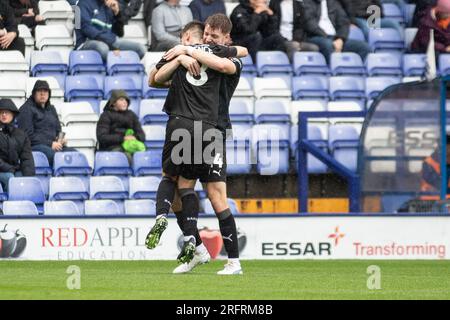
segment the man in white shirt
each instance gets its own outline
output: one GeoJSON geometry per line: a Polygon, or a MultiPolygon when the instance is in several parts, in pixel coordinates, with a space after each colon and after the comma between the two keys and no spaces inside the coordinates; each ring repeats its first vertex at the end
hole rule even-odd
{"type": "Polygon", "coordinates": [[[152,49],[155,51],[165,51],[170,49],[180,43],[180,34],[185,25],[186,25],[193,20],[192,12],[189,7],[180,5],[180,0],[165,0],[152,11],[152,49]]]}
{"type": "Polygon", "coordinates": [[[321,52],[329,62],[332,52],[354,52],[360,55],[363,61],[371,50],[367,42],[350,39],[348,37],[350,26],[350,20],[338,0],[304,0],[305,14],[305,30],[308,36],[308,41],[319,46],[321,52]]]}

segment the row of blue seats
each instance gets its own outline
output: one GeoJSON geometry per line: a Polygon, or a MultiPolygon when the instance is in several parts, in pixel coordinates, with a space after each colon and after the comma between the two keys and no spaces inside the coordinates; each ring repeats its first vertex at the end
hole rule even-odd
{"type": "MultiPolygon", "coordinates": [[[[156,205],[155,201],[147,199],[141,199],[139,200],[127,200],[123,201],[105,200],[97,200],[75,201],[68,200],[56,201],[45,201],[41,209],[33,202],[29,200],[11,201],[5,201],[2,208],[3,216],[36,216],[40,215],[49,216],[117,216],[123,215],[128,216],[151,215],[156,216],[156,205]]],[[[209,200],[205,200],[200,207],[200,212],[209,215],[215,215],[214,210],[209,200]]],[[[239,214],[235,200],[229,198],[228,203],[233,214],[239,214]]]]}
{"type": "MultiPolygon", "coordinates": [[[[254,172],[261,174],[267,174],[288,173],[291,166],[291,161],[296,155],[298,127],[289,123],[272,122],[253,126],[248,124],[234,124],[234,138],[226,143],[228,170],[229,175],[238,174],[248,174],[254,172]]],[[[49,177],[71,176],[75,175],[89,179],[90,175],[99,176],[117,175],[121,176],[126,188],[130,176],[138,176],[160,175],[162,169],[161,158],[165,135],[165,126],[151,126],[152,133],[146,142],[149,151],[134,154],[134,160],[131,167],[124,154],[119,152],[97,152],[93,171],[82,153],[57,153],[55,157],[54,169],[50,167],[46,158],[43,154],[35,152],[34,156],[38,176],[48,182],[49,177]]],[[[325,138],[321,130],[316,126],[310,126],[311,133],[309,139],[319,144],[321,148],[330,153],[337,159],[336,151],[345,147],[337,141],[354,141],[352,148],[357,146],[359,138],[359,133],[355,127],[350,125],[331,125],[328,130],[329,138],[325,138]]],[[[311,173],[319,173],[326,172],[326,168],[318,162],[308,168],[311,173]]],[[[344,161],[351,170],[356,170],[356,158],[351,161],[344,161]]]]}
{"type": "MultiPolygon", "coordinates": [[[[322,54],[318,52],[297,52],[294,56],[294,62],[290,63],[286,54],[280,51],[262,51],[257,53],[257,62],[255,66],[250,56],[243,59],[243,74],[263,77],[275,74],[300,75],[316,74],[331,75],[374,75],[373,68],[380,68],[385,64],[387,68],[395,68],[397,76],[407,76],[420,75],[416,69],[424,69],[424,54],[400,54],[396,52],[382,52],[369,54],[366,61],[362,61],[359,55],[349,52],[332,54],[329,65],[322,54]]],[[[32,66],[31,73],[33,77],[53,74],[60,75],[67,75],[69,69],[69,75],[90,74],[96,74],[105,75],[105,68],[101,61],[90,61],[88,57],[99,55],[93,51],[71,51],[71,61],[69,67],[61,61],[58,62],[59,52],[49,52],[45,54],[45,60],[41,58],[32,66]]],[[[123,74],[134,74],[144,76],[146,71],[135,52],[123,51],[120,58],[110,52],[108,63],[108,75],[113,76],[123,74]],[[127,59],[129,54],[131,58],[136,55],[135,59],[127,59]]],[[[439,59],[440,71],[442,75],[450,71],[450,54],[442,54],[439,59]]],[[[144,91],[144,85],[140,81],[137,86],[144,91]]],[[[102,83],[98,87],[103,88],[102,83]]]]}
{"type": "MultiPolygon", "coordinates": [[[[351,52],[337,53],[333,53],[328,64],[324,56],[318,52],[299,52],[294,55],[294,61],[292,65],[290,64],[286,54],[280,51],[257,52],[258,62],[256,66],[249,63],[244,65],[243,73],[258,75],[262,77],[269,76],[273,76],[273,74],[285,74],[289,75],[294,74],[298,76],[315,74],[324,75],[358,75],[363,76],[367,75],[372,76],[384,75],[407,76],[418,76],[423,75],[425,67],[426,58],[426,54],[403,54],[395,52],[384,52],[370,53],[364,62],[359,55],[351,52]]],[[[441,54],[439,58],[439,70],[442,75],[450,73],[450,54],[441,54]]],[[[252,58],[246,58],[247,61],[252,58]]]]}
{"type": "Polygon", "coordinates": [[[132,216],[139,215],[156,215],[156,206],[154,200],[126,200],[122,202],[111,200],[88,200],[80,202],[72,201],[48,201],[44,202],[43,206],[38,206],[33,202],[29,200],[24,200],[20,201],[7,201],[3,202],[3,216],[36,216],[40,215],[49,216],[79,216],[84,215],[88,216],[109,215],[107,216],[126,215],[132,216]]]}
{"type": "MultiPolygon", "coordinates": [[[[95,156],[95,167],[93,168],[90,166],[86,157],[83,153],[77,152],[55,152],[54,163],[53,167],[50,166],[47,158],[42,152],[33,152],[33,156],[37,174],[47,176],[55,176],[55,177],[76,175],[85,176],[115,175],[115,174],[140,176],[147,175],[161,175],[161,160],[160,155],[155,154],[151,150],[144,152],[136,152],[133,156],[133,163],[131,168],[124,153],[118,152],[97,152],[95,156]]],[[[148,144],[153,148],[161,148],[165,140],[160,137],[154,137],[148,144]]]]}

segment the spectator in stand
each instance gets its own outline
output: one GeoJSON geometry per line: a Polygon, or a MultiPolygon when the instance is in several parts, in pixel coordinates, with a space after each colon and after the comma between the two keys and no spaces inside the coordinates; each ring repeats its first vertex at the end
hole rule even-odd
{"type": "Polygon", "coordinates": [[[80,9],[81,21],[81,28],[76,30],[76,50],[94,50],[99,52],[105,62],[106,61],[109,50],[126,50],[135,51],[141,59],[145,56],[146,50],[144,46],[138,43],[121,38],[124,34],[124,27],[122,14],[117,0],[79,0],[78,5],[80,9]]]}
{"type": "Polygon", "coordinates": [[[367,10],[369,7],[374,5],[379,7],[381,10],[380,28],[391,28],[395,29],[402,35],[404,34],[402,26],[395,20],[389,19],[383,17],[383,9],[381,0],[340,0],[341,3],[352,23],[359,27],[365,35],[367,41],[369,37],[369,30],[368,19],[373,13],[367,10]]]}
{"type": "Polygon", "coordinates": [[[19,112],[19,111],[11,99],[0,99],[0,182],[5,192],[8,192],[8,182],[10,178],[24,176],[35,176],[35,166],[31,148],[30,141],[26,133],[20,129],[15,127],[13,123],[15,117],[19,112]]]}
{"type": "Polygon", "coordinates": [[[418,27],[422,18],[426,15],[430,8],[436,6],[437,2],[437,0],[413,0],[410,2],[412,2],[417,5],[416,6],[412,23],[413,28],[414,27],[418,27]]]}
{"type": "Polygon", "coordinates": [[[18,27],[14,17],[14,13],[12,9],[6,1],[0,0],[0,51],[7,50],[16,50],[20,51],[25,56],[25,43],[23,39],[19,37],[18,27]]]}
{"type": "Polygon", "coordinates": [[[139,10],[143,2],[143,0],[120,0],[119,4],[120,6],[120,10],[122,13],[122,17],[124,24],[128,24],[128,21],[139,13],[139,10]]]}
{"type": "Polygon", "coordinates": [[[66,147],[66,140],[64,139],[59,119],[55,107],[50,103],[51,93],[49,85],[46,81],[38,80],[33,87],[32,94],[20,109],[20,113],[17,118],[18,127],[24,131],[28,136],[31,142],[31,147],[33,151],[39,151],[44,153],[47,157],[50,165],[53,165],[55,152],[64,151],[76,151],[75,149],[66,147]]]}
{"type": "Polygon", "coordinates": [[[34,33],[34,30],[37,25],[45,25],[45,20],[39,13],[38,0],[9,0],[9,3],[14,12],[17,24],[23,24],[30,28],[31,32],[34,33]]]}
{"type": "Polygon", "coordinates": [[[145,134],[137,116],[133,111],[129,110],[130,100],[126,92],[122,90],[114,90],[111,95],[111,97],[107,103],[103,112],[97,124],[97,139],[99,143],[99,151],[117,151],[126,153],[130,165],[132,161],[132,155],[124,150],[122,145],[124,141],[132,140],[145,141],[145,134]],[[126,135],[128,129],[134,130],[134,135],[126,135]]]}
{"type": "Polygon", "coordinates": [[[194,20],[193,19],[192,12],[188,7],[180,5],[180,0],[166,0],[155,8],[152,13],[152,49],[155,51],[166,51],[179,44],[180,44],[180,34],[185,25],[194,20]]]}
{"type": "Polygon", "coordinates": [[[274,50],[288,52],[295,49],[291,49],[292,44],[283,37],[279,31],[279,23],[278,16],[270,9],[265,0],[240,0],[240,3],[233,11],[230,18],[232,22],[233,26],[231,37],[235,45],[246,47],[255,62],[257,52],[274,50]]]}
{"type": "Polygon", "coordinates": [[[370,53],[371,49],[367,42],[350,39],[348,39],[350,24],[350,20],[341,5],[337,0],[304,0],[305,14],[305,30],[308,35],[308,42],[311,42],[319,46],[321,52],[329,62],[332,52],[356,52],[364,61],[367,55],[370,53]]]}
{"type": "Polygon", "coordinates": [[[193,0],[189,6],[192,12],[193,19],[198,21],[205,22],[208,17],[213,15],[219,13],[226,15],[226,11],[225,6],[223,0],[193,0]]]}
{"type": "Polygon", "coordinates": [[[438,1],[438,5],[434,8],[431,8],[424,16],[421,21],[415,38],[411,46],[412,51],[423,53],[427,51],[428,46],[430,39],[430,30],[434,30],[435,48],[437,54],[442,53],[450,53],[450,1],[446,6],[443,1],[438,1]]]}
{"type": "Polygon", "coordinates": [[[292,50],[287,51],[290,60],[293,61],[293,55],[298,51],[319,51],[319,47],[317,45],[306,42],[305,43],[306,37],[303,24],[305,20],[303,3],[298,0],[271,0],[269,6],[277,17],[278,21],[278,30],[285,39],[291,43],[290,47],[292,50]]]}

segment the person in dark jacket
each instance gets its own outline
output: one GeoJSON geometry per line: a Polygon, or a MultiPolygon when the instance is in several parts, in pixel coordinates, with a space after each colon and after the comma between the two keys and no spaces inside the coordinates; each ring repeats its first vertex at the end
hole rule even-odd
{"type": "Polygon", "coordinates": [[[15,17],[17,24],[25,24],[33,33],[36,25],[45,25],[45,20],[39,13],[38,0],[9,0],[9,3],[14,12],[15,17]]]}
{"type": "Polygon", "coordinates": [[[19,112],[19,111],[11,99],[0,99],[0,182],[5,192],[8,192],[8,182],[10,178],[24,176],[35,176],[35,166],[30,141],[26,133],[20,129],[15,127],[13,123],[15,117],[19,112]]]}
{"type": "Polygon", "coordinates": [[[79,0],[78,5],[80,12],[81,28],[76,30],[76,50],[94,50],[99,52],[105,62],[110,50],[126,50],[135,51],[139,56],[142,59],[146,52],[145,47],[141,44],[121,38],[124,34],[124,22],[118,0],[79,0]]]}
{"type": "Polygon", "coordinates": [[[269,7],[265,0],[239,0],[240,3],[232,12],[230,19],[233,25],[231,36],[234,44],[247,48],[254,61],[256,60],[256,53],[259,51],[267,51],[274,50],[287,52],[289,44],[287,40],[283,38],[279,31],[279,23],[278,18],[269,7]]]}
{"type": "Polygon", "coordinates": [[[304,0],[305,14],[305,30],[308,36],[308,42],[311,42],[319,46],[321,52],[329,62],[332,52],[354,52],[360,55],[364,62],[366,56],[370,53],[371,49],[367,42],[350,39],[348,39],[350,24],[350,20],[341,5],[337,0],[304,0]]]}
{"type": "Polygon", "coordinates": [[[373,12],[366,10],[371,6],[376,6],[380,8],[381,12],[381,18],[379,21],[379,27],[384,28],[391,28],[396,29],[403,37],[403,29],[397,21],[390,19],[384,18],[383,13],[382,0],[339,0],[351,21],[354,24],[360,28],[365,36],[367,41],[369,37],[369,30],[368,19],[372,16],[373,12]]]}
{"type": "Polygon", "coordinates": [[[66,147],[66,142],[61,135],[61,125],[55,107],[50,103],[51,91],[47,81],[37,80],[33,89],[32,94],[20,109],[21,111],[17,119],[18,126],[27,134],[31,142],[32,150],[43,152],[47,157],[51,166],[53,163],[55,152],[64,151],[76,151],[75,149],[66,147]]]}
{"type": "Polygon", "coordinates": [[[411,2],[417,5],[416,6],[414,13],[412,24],[413,27],[418,27],[422,18],[426,15],[429,10],[437,4],[437,0],[412,0],[411,2]]]}
{"type": "Polygon", "coordinates": [[[306,42],[306,35],[303,24],[305,20],[303,4],[301,0],[271,0],[269,6],[277,17],[278,23],[278,29],[282,36],[291,44],[289,47],[287,52],[290,59],[292,62],[294,53],[298,51],[319,51],[319,47],[317,45],[306,42]]]}
{"type": "Polygon", "coordinates": [[[141,6],[143,2],[143,0],[120,0],[119,4],[120,6],[120,10],[122,13],[122,18],[124,23],[127,24],[130,19],[138,14],[141,6]]]}
{"type": "Polygon", "coordinates": [[[198,21],[205,22],[208,17],[218,13],[226,14],[226,9],[223,0],[193,0],[189,5],[193,15],[193,19],[198,21]]]}
{"type": "Polygon", "coordinates": [[[12,9],[9,5],[7,1],[1,0],[0,3],[0,51],[5,50],[16,50],[20,51],[25,56],[25,43],[23,39],[19,37],[18,26],[16,21],[14,17],[14,13],[12,9]]]}
{"type": "Polygon", "coordinates": [[[431,8],[421,21],[415,38],[412,43],[411,48],[413,52],[426,53],[430,39],[430,30],[434,30],[435,49],[437,54],[442,53],[450,53],[450,12],[448,13],[440,11],[444,9],[436,8],[431,8]]]}
{"type": "Polygon", "coordinates": [[[96,132],[99,145],[99,151],[116,151],[125,152],[130,163],[132,162],[132,156],[128,153],[126,153],[122,147],[122,142],[129,140],[138,140],[144,143],[145,139],[145,134],[137,116],[133,111],[129,110],[130,100],[126,92],[122,90],[114,90],[102,113],[98,122],[96,132]],[[132,129],[134,131],[134,135],[124,135],[128,129],[132,129]]]}

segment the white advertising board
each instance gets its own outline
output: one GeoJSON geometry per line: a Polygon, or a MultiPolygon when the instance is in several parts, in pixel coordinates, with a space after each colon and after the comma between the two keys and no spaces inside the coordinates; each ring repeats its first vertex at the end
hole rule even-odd
{"type": "MultiPolygon", "coordinates": [[[[238,230],[240,253],[241,259],[450,259],[450,217],[340,217],[240,217],[236,219],[238,230]]],[[[162,237],[160,246],[153,250],[145,249],[144,242],[147,234],[154,222],[154,218],[63,218],[8,219],[2,218],[0,222],[0,259],[39,260],[174,260],[180,251],[181,234],[175,219],[169,219],[169,226],[162,237]]],[[[199,224],[202,238],[213,258],[226,258],[225,252],[216,217],[200,217],[199,224]]]]}

